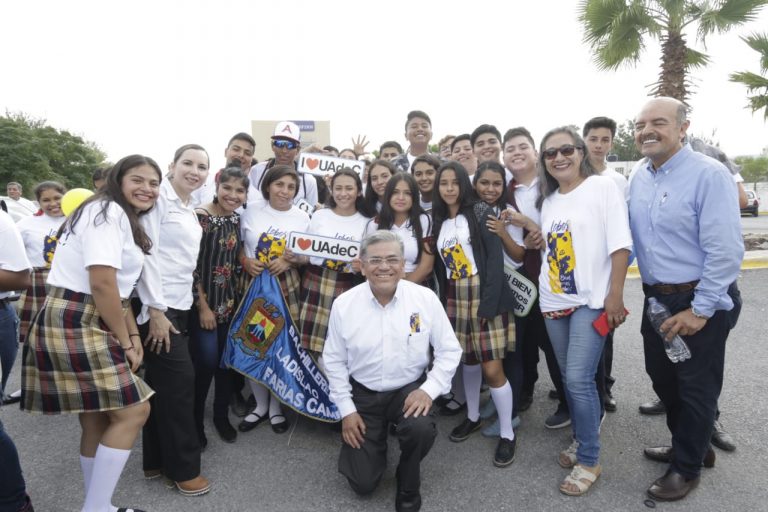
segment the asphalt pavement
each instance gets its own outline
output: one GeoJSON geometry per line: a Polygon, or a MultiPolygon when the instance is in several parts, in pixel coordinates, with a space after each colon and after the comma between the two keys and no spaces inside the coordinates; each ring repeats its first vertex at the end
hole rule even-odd
{"type": "MultiPolygon", "coordinates": [[[[570,429],[548,430],[543,426],[544,419],[555,410],[556,403],[546,397],[551,386],[543,359],[539,366],[539,378],[532,407],[522,414],[516,461],[502,470],[491,465],[496,440],[483,438],[479,433],[461,444],[448,441],[448,433],[462,418],[438,418],[439,435],[434,447],[422,464],[423,511],[490,511],[513,510],[542,511],[647,511],[645,489],[665,471],[665,466],[642,458],[643,447],[670,443],[664,417],[640,416],[637,405],[654,397],[644,366],[639,328],[642,297],[639,279],[628,279],[624,301],[631,314],[615,335],[614,394],[618,401],[618,412],[608,413],[601,434],[603,474],[587,495],[577,498],[563,496],[557,486],[567,473],[556,462],[557,453],[569,444],[570,429]]],[[[210,495],[186,499],[157,480],[143,480],[140,441],[135,448],[114,496],[114,505],[139,507],[147,511],[373,511],[394,510],[394,468],[398,452],[396,440],[390,444],[390,466],[379,487],[369,499],[356,497],[336,468],[341,436],[324,425],[289,414],[293,427],[283,435],[274,434],[266,423],[248,434],[240,434],[235,445],[220,441],[207,417],[209,445],[203,456],[203,472],[214,484],[210,495]]],[[[768,381],[763,377],[768,354],[766,331],[768,269],[743,270],[740,285],[745,302],[741,318],[728,341],[724,389],[720,401],[721,421],[739,445],[733,454],[718,450],[715,468],[703,470],[699,488],[681,502],[655,504],[657,509],[676,511],[768,511],[768,495],[766,491],[768,450],[766,440],[768,381]]],[[[82,480],[78,460],[79,424],[74,416],[36,417],[11,407],[2,407],[0,417],[18,447],[30,494],[37,511],[78,511],[82,503],[82,480]]],[[[19,388],[18,362],[7,387],[11,390],[19,388]]]]}

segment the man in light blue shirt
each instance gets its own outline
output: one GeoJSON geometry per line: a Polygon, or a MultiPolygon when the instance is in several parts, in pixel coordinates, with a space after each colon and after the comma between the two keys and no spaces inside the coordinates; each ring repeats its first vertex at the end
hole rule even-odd
{"type": "Polygon", "coordinates": [[[648,162],[636,174],[630,188],[630,225],[646,298],[654,297],[670,309],[672,316],[661,326],[668,340],[680,334],[691,349],[692,357],[685,362],[673,363],[667,358],[662,341],[646,317],[647,300],[644,307],[641,331],[644,342],[646,370],[667,411],[667,423],[672,435],[672,447],[646,449],[646,455],[657,460],[660,452],[671,462],[669,470],[648,489],[649,496],[661,500],[679,500],[698,485],[701,465],[707,455],[712,458],[710,440],[723,378],[725,342],[740,310],[740,300],[735,286],[744,250],[735,185],[728,171],[720,162],[694,151],[683,142],[689,124],[684,104],[672,98],[657,98],[648,102],[635,120],[635,143],[648,162]]]}

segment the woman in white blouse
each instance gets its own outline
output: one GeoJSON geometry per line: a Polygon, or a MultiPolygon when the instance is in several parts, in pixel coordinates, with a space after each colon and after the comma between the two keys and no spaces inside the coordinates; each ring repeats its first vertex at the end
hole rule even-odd
{"type": "Polygon", "coordinates": [[[142,219],[155,248],[146,259],[138,290],[142,305],[139,323],[144,325],[149,318],[149,326],[142,325],[147,350],[146,365],[146,380],[157,392],[152,401],[152,411],[143,432],[143,469],[147,478],[163,476],[174,482],[180,493],[189,496],[203,495],[210,490],[210,482],[200,474],[200,455],[203,447],[194,420],[194,393],[195,377],[187,333],[189,316],[193,301],[193,273],[196,267],[202,234],[202,229],[197,219],[191,199],[192,192],[205,183],[209,170],[208,153],[200,145],[188,144],[177,149],[165,182],[162,184],[156,208],[142,219]]]}

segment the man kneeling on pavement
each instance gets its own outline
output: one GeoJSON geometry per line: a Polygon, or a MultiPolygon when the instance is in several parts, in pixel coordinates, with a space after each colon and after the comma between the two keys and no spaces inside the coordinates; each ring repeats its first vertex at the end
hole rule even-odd
{"type": "Polygon", "coordinates": [[[367,281],[340,295],[333,304],[323,358],[330,385],[330,396],[341,412],[343,443],[339,459],[339,470],[348,480],[353,490],[362,495],[371,493],[377,486],[386,467],[388,425],[394,423],[401,451],[397,472],[396,511],[415,511],[421,509],[420,464],[433,445],[437,430],[434,419],[429,413],[433,399],[447,392],[461,356],[461,348],[438,297],[430,289],[404,280],[403,243],[395,233],[379,230],[362,241],[360,253],[363,274],[367,281]],[[430,345],[433,349],[432,368],[426,373],[430,359],[430,345]]]}

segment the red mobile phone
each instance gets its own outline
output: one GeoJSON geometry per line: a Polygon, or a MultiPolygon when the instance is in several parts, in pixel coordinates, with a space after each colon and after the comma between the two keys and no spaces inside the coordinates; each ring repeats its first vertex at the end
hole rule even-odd
{"type": "MultiPolygon", "coordinates": [[[[607,336],[610,331],[607,318],[607,314],[604,310],[599,317],[593,322],[593,326],[598,333],[602,336],[607,336]]],[[[625,307],[624,312],[626,316],[629,312],[625,307]]]]}

